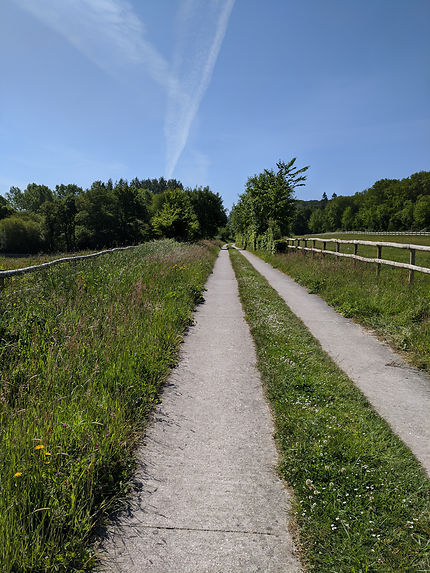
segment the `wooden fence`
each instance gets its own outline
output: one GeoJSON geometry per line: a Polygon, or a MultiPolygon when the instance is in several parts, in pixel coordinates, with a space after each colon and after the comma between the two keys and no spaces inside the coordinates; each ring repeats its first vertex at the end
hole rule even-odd
{"type": "Polygon", "coordinates": [[[430,252],[430,246],[385,242],[375,242],[371,241],[332,239],[322,237],[300,238],[295,238],[286,238],[287,244],[286,246],[290,249],[300,250],[304,252],[321,253],[323,256],[327,254],[352,259],[376,264],[376,272],[378,277],[380,273],[381,265],[386,265],[410,270],[409,271],[409,283],[413,283],[414,271],[430,274],[430,268],[415,265],[415,255],[416,251],[421,251],[430,252]],[[388,247],[409,250],[409,264],[381,258],[383,247],[388,247]],[[376,258],[369,258],[358,255],[358,247],[359,245],[376,247],[376,258]],[[354,245],[354,253],[341,253],[340,248],[342,244],[354,245]],[[337,251],[327,250],[327,243],[335,243],[337,251]],[[316,248],[316,241],[322,243],[322,248],[316,248]],[[308,247],[308,243],[312,243],[312,247],[308,247]],[[300,246],[302,242],[304,246],[300,246]]]}
{"type": "Polygon", "coordinates": [[[0,290],[3,289],[5,279],[13,276],[20,275],[44,269],[51,266],[66,263],[74,262],[85,259],[94,258],[117,251],[137,248],[139,245],[134,246],[120,247],[101,251],[87,255],[82,255],[58,259],[41,264],[18,269],[4,270],[0,271],[0,290]]]}
{"type": "Polygon", "coordinates": [[[387,235],[392,236],[430,236],[430,231],[331,231],[333,232],[320,233],[320,235],[331,235],[343,234],[354,235],[358,234],[369,235],[378,235],[383,236],[387,235]]]}

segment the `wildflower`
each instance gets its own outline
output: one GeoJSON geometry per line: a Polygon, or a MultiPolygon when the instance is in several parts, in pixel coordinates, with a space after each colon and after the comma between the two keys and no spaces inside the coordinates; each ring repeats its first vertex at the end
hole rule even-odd
{"type": "Polygon", "coordinates": [[[22,474],[22,472],[16,472],[14,475],[14,477],[20,477],[22,474]]]}
{"type": "Polygon", "coordinates": [[[44,445],[40,444],[35,447],[36,450],[40,450],[44,448],[44,445]]]}
{"type": "Polygon", "coordinates": [[[50,461],[45,461],[45,465],[51,464],[50,463],[50,461]]]}
{"type": "Polygon", "coordinates": [[[51,456],[51,453],[46,451],[44,454],[46,455],[44,456],[51,456]]]}

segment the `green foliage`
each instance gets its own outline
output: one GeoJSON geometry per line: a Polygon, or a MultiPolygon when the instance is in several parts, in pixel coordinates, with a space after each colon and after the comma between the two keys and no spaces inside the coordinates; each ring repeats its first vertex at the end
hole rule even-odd
{"type": "Polygon", "coordinates": [[[36,215],[28,215],[16,214],[0,220],[0,250],[15,253],[36,253],[44,248],[44,242],[42,232],[41,218],[36,215]]]}
{"type": "Polygon", "coordinates": [[[430,566],[429,536],[430,526],[430,483],[423,469],[408,449],[375,412],[361,393],[339,368],[335,366],[306,328],[278,295],[238,252],[230,251],[239,285],[241,299],[256,345],[258,364],[274,414],[277,441],[281,456],[279,471],[282,477],[293,490],[295,522],[298,526],[298,543],[307,570],[321,573],[346,572],[373,572],[428,571],[430,566]]]}
{"type": "MultiPolygon", "coordinates": [[[[152,238],[162,236],[186,240],[202,238],[214,238],[218,233],[218,229],[227,225],[227,219],[220,195],[212,192],[208,187],[183,190],[182,184],[174,179],[141,179],[135,178],[130,183],[123,179],[113,182],[95,181],[87,191],[73,184],[57,185],[54,192],[44,185],[31,184],[23,191],[16,187],[11,187],[6,199],[0,197],[0,220],[13,214],[14,210],[24,214],[40,214],[44,248],[50,251],[71,251],[88,248],[93,249],[113,246],[135,244],[152,238]]],[[[6,238],[2,241],[5,246],[14,241],[6,238]]]]}
{"type": "Polygon", "coordinates": [[[0,196],[0,220],[3,219],[12,215],[14,211],[12,207],[8,204],[7,200],[4,197],[0,196]]]}
{"type": "Polygon", "coordinates": [[[199,225],[199,236],[206,239],[213,238],[217,235],[219,228],[227,226],[227,217],[221,196],[217,193],[212,192],[209,187],[199,187],[188,191],[191,201],[193,207],[197,217],[199,225]]]}
{"type": "Polygon", "coordinates": [[[293,196],[295,188],[303,185],[307,177],[303,174],[309,167],[298,169],[293,165],[297,159],[293,158],[290,162],[286,163],[282,161],[277,162],[277,171],[271,170],[266,170],[249,178],[246,185],[245,192],[241,195],[237,204],[233,206],[230,218],[230,225],[235,235],[246,244],[250,243],[254,249],[256,237],[262,237],[263,242],[267,243],[266,233],[270,232],[272,238],[276,239],[290,232],[291,223],[295,210],[295,202],[293,196]]]}
{"type": "Polygon", "coordinates": [[[191,240],[197,237],[199,229],[199,223],[189,195],[186,191],[179,189],[165,191],[160,199],[161,206],[152,219],[152,226],[154,231],[157,236],[163,236],[180,240],[191,240]]]}
{"type": "Polygon", "coordinates": [[[43,204],[47,201],[53,201],[53,193],[46,185],[39,185],[35,183],[32,183],[27,186],[23,193],[18,187],[11,187],[9,193],[7,193],[6,198],[11,206],[18,211],[30,211],[36,213],[40,211],[43,204]]]}
{"type": "Polygon", "coordinates": [[[166,240],[151,242],[132,250],[113,253],[96,259],[52,267],[48,270],[11,278],[0,293],[0,363],[2,375],[0,394],[0,479],[2,490],[0,498],[0,560],[2,573],[55,571],[67,573],[88,570],[95,563],[89,544],[96,527],[126,493],[133,466],[133,451],[153,405],[157,403],[159,389],[175,362],[182,333],[190,322],[192,309],[200,297],[218,250],[213,244],[185,245],[166,240]]]}
{"type": "Polygon", "coordinates": [[[403,180],[383,179],[376,182],[371,188],[349,197],[337,196],[333,195],[332,199],[328,200],[327,196],[320,201],[299,202],[298,214],[293,222],[293,230],[295,234],[317,233],[341,230],[395,231],[420,230],[430,229],[430,172],[418,172],[403,180]]]}

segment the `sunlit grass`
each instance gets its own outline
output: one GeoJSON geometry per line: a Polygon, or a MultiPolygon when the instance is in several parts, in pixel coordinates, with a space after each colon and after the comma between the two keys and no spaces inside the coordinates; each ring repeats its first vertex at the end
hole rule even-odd
{"type": "MultiPolygon", "coordinates": [[[[377,242],[384,242],[421,245],[430,247],[430,236],[402,235],[383,235],[343,233],[332,233],[320,235],[304,235],[312,239],[318,237],[325,239],[335,238],[342,240],[353,240],[377,242]]],[[[410,262],[408,249],[392,247],[382,247],[381,258],[404,263],[410,262]]],[[[415,254],[415,263],[416,265],[430,268],[430,252],[421,251],[417,250],[415,254]]],[[[357,255],[370,258],[377,258],[377,249],[375,246],[359,245],[357,255]]],[[[341,252],[350,254],[354,253],[354,246],[351,244],[347,244],[340,247],[341,252]]],[[[326,250],[336,251],[336,244],[328,242],[326,244],[326,250]]],[[[316,242],[316,248],[321,249],[323,248],[322,242],[316,242]]],[[[312,242],[310,241],[307,246],[312,247],[312,242]]]]}
{"type": "Polygon", "coordinates": [[[10,279],[1,295],[0,320],[1,351],[0,438],[1,449],[0,464],[0,560],[2,573],[50,571],[79,571],[93,563],[90,541],[94,527],[125,489],[133,464],[133,448],[150,410],[157,401],[159,388],[175,361],[181,336],[190,320],[192,308],[199,299],[218,250],[213,244],[183,245],[168,241],[161,241],[87,261],[52,267],[48,270],[10,279]]]}
{"type": "Polygon", "coordinates": [[[294,492],[294,515],[298,530],[297,542],[308,570],[320,573],[413,572],[430,570],[430,483],[420,465],[408,449],[392,432],[388,426],[373,410],[363,395],[325,353],[303,324],[289,309],[283,300],[239,253],[232,251],[231,255],[247,320],[256,344],[258,365],[275,418],[276,437],[280,452],[279,472],[294,492]]]}
{"type": "Polygon", "coordinates": [[[0,252],[0,270],[9,270],[23,268],[31,266],[38,265],[61,258],[83,255],[88,255],[95,251],[79,251],[72,253],[48,253],[24,256],[26,255],[11,256],[0,252]]]}
{"type": "Polygon", "coordinates": [[[377,334],[387,340],[393,347],[402,352],[411,363],[421,368],[430,370],[430,275],[415,273],[414,284],[408,284],[407,270],[383,267],[380,276],[376,276],[375,265],[358,262],[354,265],[351,260],[342,260],[328,255],[324,257],[292,252],[284,254],[271,254],[259,251],[258,256],[292,277],[299,283],[307,287],[310,292],[318,294],[339,312],[375,330],[377,334]]]}

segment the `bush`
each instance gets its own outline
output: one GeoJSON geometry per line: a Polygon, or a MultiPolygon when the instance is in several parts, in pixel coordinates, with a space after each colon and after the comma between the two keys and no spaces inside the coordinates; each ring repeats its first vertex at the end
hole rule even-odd
{"type": "Polygon", "coordinates": [[[40,251],[43,247],[44,243],[41,230],[41,226],[39,218],[19,215],[14,215],[0,221],[0,250],[13,253],[34,253],[40,251]]]}

